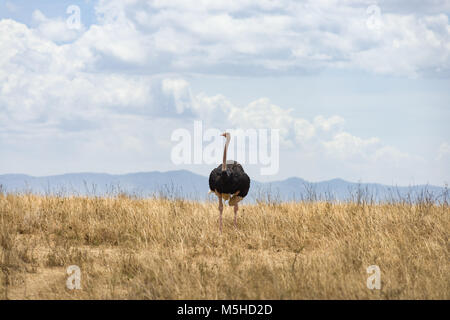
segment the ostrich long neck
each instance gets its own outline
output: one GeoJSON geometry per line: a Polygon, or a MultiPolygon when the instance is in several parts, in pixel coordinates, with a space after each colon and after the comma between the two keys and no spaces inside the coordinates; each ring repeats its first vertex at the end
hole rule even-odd
{"type": "Polygon", "coordinates": [[[225,144],[223,156],[222,171],[226,171],[226,161],[227,149],[230,142],[230,138],[228,135],[226,138],[226,142],[225,144]]]}

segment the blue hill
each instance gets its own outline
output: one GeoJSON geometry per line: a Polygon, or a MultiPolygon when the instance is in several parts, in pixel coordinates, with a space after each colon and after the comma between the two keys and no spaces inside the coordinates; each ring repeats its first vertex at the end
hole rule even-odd
{"type": "MultiPolygon", "coordinates": [[[[208,178],[185,170],[163,172],[142,172],[117,175],[102,173],[73,173],[51,176],[37,177],[21,174],[8,174],[0,175],[0,185],[4,191],[17,193],[30,192],[42,194],[79,195],[115,195],[122,192],[140,197],[157,196],[178,197],[196,200],[214,199],[214,196],[208,196],[208,178]]],[[[251,189],[245,201],[250,202],[261,200],[280,201],[348,200],[361,201],[381,200],[418,199],[428,197],[438,200],[443,194],[446,188],[429,185],[407,186],[390,186],[372,183],[354,183],[339,179],[335,179],[319,182],[309,182],[301,178],[293,177],[285,180],[265,183],[252,180],[251,189]]]]}

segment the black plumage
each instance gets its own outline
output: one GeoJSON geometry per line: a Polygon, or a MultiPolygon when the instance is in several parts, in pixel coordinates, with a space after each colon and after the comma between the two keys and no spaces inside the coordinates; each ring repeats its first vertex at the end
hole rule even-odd
{"type": "Polygon", "coordinates": [[[216,191],[222,194],[228,194],[232,195],[237,193],[239,190],[238,196],[243,198],[247,195],[250,187],[250,178],[245,172],[242,166],[236,161],[232,161],[232,163],[226,163],[226,171],[222,171],[222,164],[217,167],[218,168],[213,169],[209,177],[209,186],[211,191],[216,191]]]}

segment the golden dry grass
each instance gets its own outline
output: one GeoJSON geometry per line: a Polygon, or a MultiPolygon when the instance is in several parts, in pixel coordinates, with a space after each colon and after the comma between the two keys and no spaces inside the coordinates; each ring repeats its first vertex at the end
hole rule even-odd
{"type": "Polygon", "coordinates": [[[322,202],[306,203],[263,203],[242,206],[238,218],[238,230],[234,229],[232,208],[225,207],[223,236],[218,234],[218,212],[215,204],[163,199],[139,200],[124,196],[113,198],[64,197],[0,194],[0,298],[5,299],[450,299],[449,241],[450,217],[448,205],[437,205],[422,203],[417,205],[401,204],[368,205],[351,203],[335,204],[322,202]],[[81,269],[81,290],[68,290],[65,285],[68,265],[78,265],[81,269]],[[381,270],[381,290],[369,290],[366,286],[367,274],[366,267],[377,264],[381,270]]]}

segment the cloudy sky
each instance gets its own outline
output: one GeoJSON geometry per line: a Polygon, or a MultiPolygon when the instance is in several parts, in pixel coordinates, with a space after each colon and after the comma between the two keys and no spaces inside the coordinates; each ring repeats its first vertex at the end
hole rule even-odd
{"type": "Polygon", "coordinates": [[[207,0],[34,1],[0,1],[0,173],[24,173],[38,176],[71,172],[95,172],[122,173],[142,171],[187,169],[207,176],[214,165],[204,164],[175,165],[171,159],[171,151],[176,143],[171,140],[172,133],[180,127],[193,132],[194,120],[202,120],[204,129],[280,129],[280,169],[276,175],[260,176],[260,165],[248,165],[246,169],[253,178],[264,181],[282,179],[292,176],[318,181],[340,177],[346,180],[404,185],[426,183],[441,185],[450,181],[450,0],[420,1],[416,0],[368,1],[345,0],[337,1],[207,0]],[[77,25],[76,13],[70,5],[80,8],[80,24],[77,25]]]}

